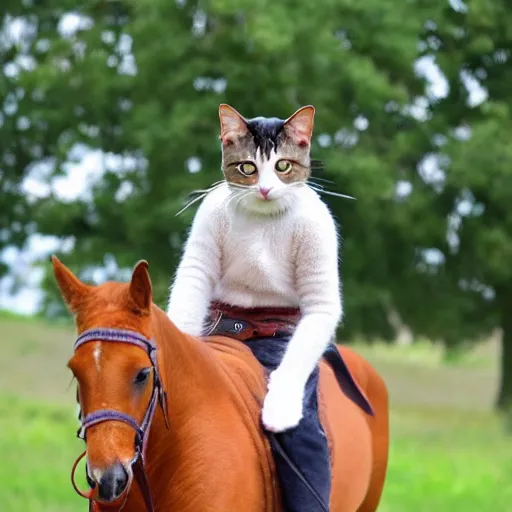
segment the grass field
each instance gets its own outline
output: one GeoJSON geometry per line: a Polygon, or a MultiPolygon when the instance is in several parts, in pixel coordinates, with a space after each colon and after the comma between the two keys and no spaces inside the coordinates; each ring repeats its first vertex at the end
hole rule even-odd
{"type": "MultiPolygon", "coordinates": [[[[443,353],[425,343],[411,348],[360,345],[359,349],[384,376],[390,391],[392,410],[391,426],[392,438],[389,473],[380,512],[510,512],[512,508],[512,437],[507,437],[499,419],[492,414],[492,402],[497,385],[496,364],[497,353],[495,345],[487,344],[449,364],[443,363],[443,353]]],[[[70,468],[82,446],[75,436],[77,425],[74,392],[65,364],[71,353],[74,334],[68,325],[51,325],[39,320],[0,315],[0,512],[70,512],[87,510],[87,504],[75,495],[69,481],[70,468]]]]}

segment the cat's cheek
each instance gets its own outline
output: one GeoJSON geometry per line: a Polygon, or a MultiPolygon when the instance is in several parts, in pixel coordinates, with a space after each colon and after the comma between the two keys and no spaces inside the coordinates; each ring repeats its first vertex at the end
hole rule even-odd
{"type": "Polygon", "coordinates": [[[293,190],[289,188],[288,184],[284,183],[282,181],[279,183],[274,187],[269,195],[269,198],[273,200],[280,200],[285,198],[291,194],[293,190]]]}
{"type": "Polygon", "coordinates": [[[227,182],[237,185],[248,186],[255,186],[258,182],[258,178],[257,174],[249,176],[245,176],[243,175],[235,169],[230,168],[224,171],[224,176],[227,182]]]}

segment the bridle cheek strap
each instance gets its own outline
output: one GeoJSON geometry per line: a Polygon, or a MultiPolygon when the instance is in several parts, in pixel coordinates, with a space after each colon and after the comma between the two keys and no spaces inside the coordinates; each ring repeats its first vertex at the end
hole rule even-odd
{"type": "Polygon", "coordinates": [[[124,493],[114,503],[104,503],[99,499],[97,487],[86,492],[81,491],[75,483],[75,474],[78,463],[86,456],[86,451],[79,456],[73,466],[71,474],[72,485],[79,495],[95,503],[98,507],[91,505],[91,509],[99,508],[99,504],[109,507],[119,507],[120,511],[124,506],[134,477],[143,496],[148,512],[153,512],[154,508],[144,467],[144,462],[147,439],[146,433],[153,419],[157,404],[161,406],[166,426],[168,426],[166,395],[161,382],[157,367],[156,344],[151,340],[136,332],[116,329],[103,329],[99,328],[86,331],[79,336],[75,344],[75,350],[86,343],[94,341],[119,342],[134,345],[147,351],[153,370],[153,388],[152,395],[143,419],[140,425],[133,417],[121,411],[110,409],[102,409],[94,411],[83,418],[77,436],[85,441],[87,430],[94,426],[107,421],[116,421],[125,423],[135,431],[135,454],[131,464],[132,470],[129,474],[129,480],[124,493]]]}

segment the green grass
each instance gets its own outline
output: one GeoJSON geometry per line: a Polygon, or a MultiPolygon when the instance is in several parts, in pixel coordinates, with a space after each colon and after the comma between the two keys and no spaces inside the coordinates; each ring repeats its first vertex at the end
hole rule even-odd
{"type": "MultiPolygon", "coordinates": [[[[501,420],[491,412],[497,382],[496,345],[484,345],[448,364],[440,349],[421,343],[414,347],[358,346],[357,350],[364,354],[383,375],[389,387],[392,407],[390,465],[380,512],[509,512],[512,508],[512,437],[506,437],[501,420]]],[[[71,353],[74,335],[69,326],[48,324],[44,321],[0,314],[0,463],[0,512],[62,512],[85,511],[87,507],[83,500],[75,495],[69,480],[70,468],[83,446],[75,437],[77,426],[73,387],[69,388],[70,375],[65,365],[71,353]]]]}
{"type": "Polygon", "coordinates": [[[51,406],[19,399],[2,397],[0,401],[0,510],[12,512],[70,512],[87,509],[87,505],[75,494],[70,484],[69,475],[72,464],[81,448],[80,441],[73,436],[78,424],[72,407],[51,406]]]}
{"type": "Polygon", "coordinates": [[[435,511],[468,512],[487,511],[502,512],[511,511],[512,489],[510,478],[512,474],[512,439],[505,437],[501,423],[489,413],[480,413],[406,408],[394,410],[392,416],[392,440],[389,470],[381,512],[428,512],[435,511]]]}

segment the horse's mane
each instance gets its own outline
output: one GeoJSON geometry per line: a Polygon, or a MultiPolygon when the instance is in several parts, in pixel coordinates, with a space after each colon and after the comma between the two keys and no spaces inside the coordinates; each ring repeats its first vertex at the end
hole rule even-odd
{"type": "Polygon", "coordinates": [[[152,317],[152,328],[156,336],[161,336],[166,332],[172,332],[177,336],[181,336],[184,342],[188,342],[197,349],[200,355],[204,357],[224,375],[230,383],[238,388],[243,387],[251,393],[251,401],[255,400],[261,406],[266,390],[264,369],[254,356],[249,348],[242,343],[229,337],[217,336],[198,338],[181,333],[161,308],[154,303],[151,311],[152,317]]]}

